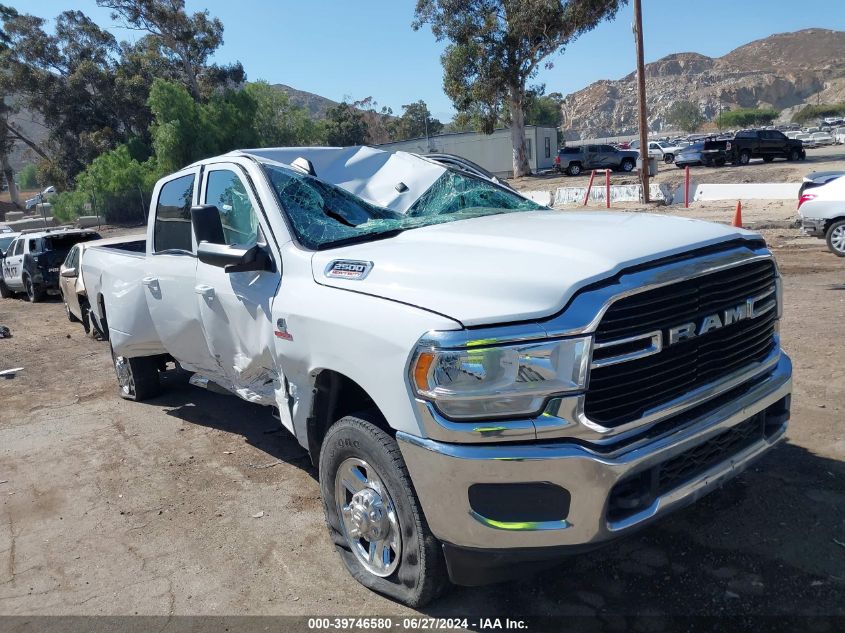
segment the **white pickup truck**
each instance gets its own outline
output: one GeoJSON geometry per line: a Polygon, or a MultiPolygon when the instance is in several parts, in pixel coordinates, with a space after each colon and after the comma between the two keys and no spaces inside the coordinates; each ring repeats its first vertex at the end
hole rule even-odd
{"type": "Polygon", "coordinates": [[[245,150],[202,161],[161,180],[154,189],[145,250],[91,247],[84,252],[82,270],[94,321],[109,335],[121,396],[139,401],[157,394],[160,374],[169,362],[247,400],[272,407],[317,465],[329,531],[347,568],[358,582],[410,605],[423,605],[449,583],[478,585],[541,566],[630,532],[722,485],[784,437],[790,409],[791,363],[780,347],[781,281],[774,259],[759,235],[727,226],[649,214],[564,212],[544,208],[489,180],[412,154],[357,147],[245,150]]]}

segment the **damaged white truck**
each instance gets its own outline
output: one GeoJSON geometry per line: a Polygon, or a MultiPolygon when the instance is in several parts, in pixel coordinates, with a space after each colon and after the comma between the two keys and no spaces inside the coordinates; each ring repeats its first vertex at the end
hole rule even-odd
{"type": "Polygon", "coordinates": [[[137,243],[87,248],[81,265],[94,323],[110,340],[121,395],[137,401],[155,396],[160,374],[170,362],[249,401],[271,406],[317,465],[329,531],[349,572],[367,587],[410,605],[423,605],[449,583],[478,585],[547,564],[630,532],[718,487],[784,438],[790,410],[791,362],[780,348],[781,281],[774,259],[759,235],[727,226],[650,214],[561,212],[545,208],[477,174],[415,155],[360,147],[246,150],[203,161],[159,181],[153,195],[145,248],[137,243]]]}

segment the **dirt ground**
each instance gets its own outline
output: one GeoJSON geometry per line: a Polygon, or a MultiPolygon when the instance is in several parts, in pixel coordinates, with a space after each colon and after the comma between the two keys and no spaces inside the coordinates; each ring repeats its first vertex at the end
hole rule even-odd
{"type": "MultiPolygon", "coordinates": [[[[252,614],[401,615],[415,612],[364,589],[346,573],[325,530],[317,480],[304,452],[265,410],[242,401],[189,386],[184,376],[167,376],[165,393],[149,403],[131,403],[118,398],[107,344],[86,337],[78,324],[69,323],[58,300],[33,305],[14,299],[0,301],[0,323],[11,328],[14,338],[0,340],[0,369],[24,367],[14,378],[0,380],[0,615],[64,614],[225,615],[252,614]]],[[[456,588],[421,613],[439,616],[597,615],[613,630],[631,629],[637,617],[682,614],[845,614],[845,427],[845,367],[841,350],[845,334],[845,263],[826,251],[821,240],[801,237],[787,222],[762,229],[775,253],[786,283],[782,343],[795,362],[795,388],[788,440],[726,488],[626,539],[598,551],[564,560],[559,567],[530,578],[484,588],[456,588]]],[[[782,221],[791,209],[755,211],[762,224],[782,221]]],[[[722,209],[697,208],[688,214],[721,216],[722,209]]]]}

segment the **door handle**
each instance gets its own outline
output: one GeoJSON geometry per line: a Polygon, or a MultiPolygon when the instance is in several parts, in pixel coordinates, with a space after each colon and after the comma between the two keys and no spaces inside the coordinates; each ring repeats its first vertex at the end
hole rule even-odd
{"type": "Polygon", "coordinates": [[[157,284],[158,283],[158,279],[154,277],[144,277],[146,278],[142,278],[141,283],[145,286],[150,287],[157,284]]]}
{"type": "Polygon", "coordinates": [[[215,294],[215,289],[207,285],[202,284],[195,286],[195,293],[209,299],[214,298],[215,294]]]}

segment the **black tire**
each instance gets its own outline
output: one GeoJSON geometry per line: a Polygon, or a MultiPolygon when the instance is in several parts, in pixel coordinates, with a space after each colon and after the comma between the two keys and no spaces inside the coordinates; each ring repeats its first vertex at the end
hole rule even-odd
{"type": "Polygon", "coordinates": [[[571,176],[577,176],[581,174],[582,168],[580,164],[576,163],[572,163],[566,168],[566,173],[571,176]]]}
{"type": "MultiPolygon", "coordinates": [[[[319,462],[319,477],[327,524],[330,534],[343,561],[351,575],[359,582],[370,589],[412,607],[423,606],[439,595],[448,585],[446,566],[440,544],[430,531],[421,509],[397,442],[373,422],[379,419],[378,412],[365,412],[354,416],[346,416],[334,424],[329,430],[322,444],[319,462]],[[347,537],[336,499],[336,479],[339,468],[350,463],[346,460],[361,460],[373,473],[366,472],[368,482],[371,477],[378,479],[387,491],[388,500],[395,510],[401,544],[395,569],[387,576],[380,576],[366,569],[352,549],[352,542],[347,537]]],[[[342,494],[351,496],[351,491],[342,488],[342,494]]],[[[358,543],[367,538],[359,536],[358,543]]],[[[347,506],[352,499],[346,498],[347,506]]]]}
{"type": "Polygon", "coordinates": [[[750,161],[751,157],[751,153],[747,151],[743,151],[739,154],[737,163],[740,165],[748,165],[750,161]]]}
{"type": "Polygon", "coordinates": [[[665,153],[663,158],[665,163],[668,164],[672,164],[674,161],[674,155],[670,153],[666,154],[665,153]]]}
{"type": "Polygon", "coordinates": [[[11,298],[14,296],[14,292],[6,285],[3,279],[0,279],[0,298],[11,298]]]}
{"type": "Polygon", "coordinates": [[[833,254],[839,257],[845,257],[845,220],[837,220],[828,227],[826,233],[826,242],[829,249],[833,254]]]}
{"type": "Polygon", "coordinates": [[[621,161],[620,165],[622,172],[632,172],[635,167],[635,163],[631,158],[626,158],[621,161]]]}
{"type": "Polygon", "coordinates": [[[82,319],[81,317],[81,321],[82,325],[86,334],[90,334],[91,330],[90,307],[87,300],[84,296],[79,296],[79,302],[82,319]]]}
{"type": "Polygon", "coordinates": [[[682,170],[685,169],[686,165],[679,165],[676,163],[675,165],[677,168],[682,170]]]}
{"type": "Polygon", "coordinates": [[[157,357],[144,357],[128,358],[116,356],[110,344],[111,353],[118,383],[118,394],[125,399],[135,401],[143,401],[154,397],[160,393],[161,387],[159,376],[159,363],[157,357]]]}
{"type": "Polygon", "coordinates": [[[801,157],[800,152],[796,149],[792,149],[789,154],[787,160],[794,162],[799,160],[801,157]]]}
{"type": "Polygon", "coordinates": [[[30,276],[25,276],[23,279],[26,295],[30,303],[38,303],[44,299],[45,293],[43,287],[39,284],[32,283],[30,276]]]}
{"type": "Polygon", "coordinates": [[[765,163],[771,163],[774,159],[774,157],[772,156],[766,156],[762,158],[765,163]]]}

